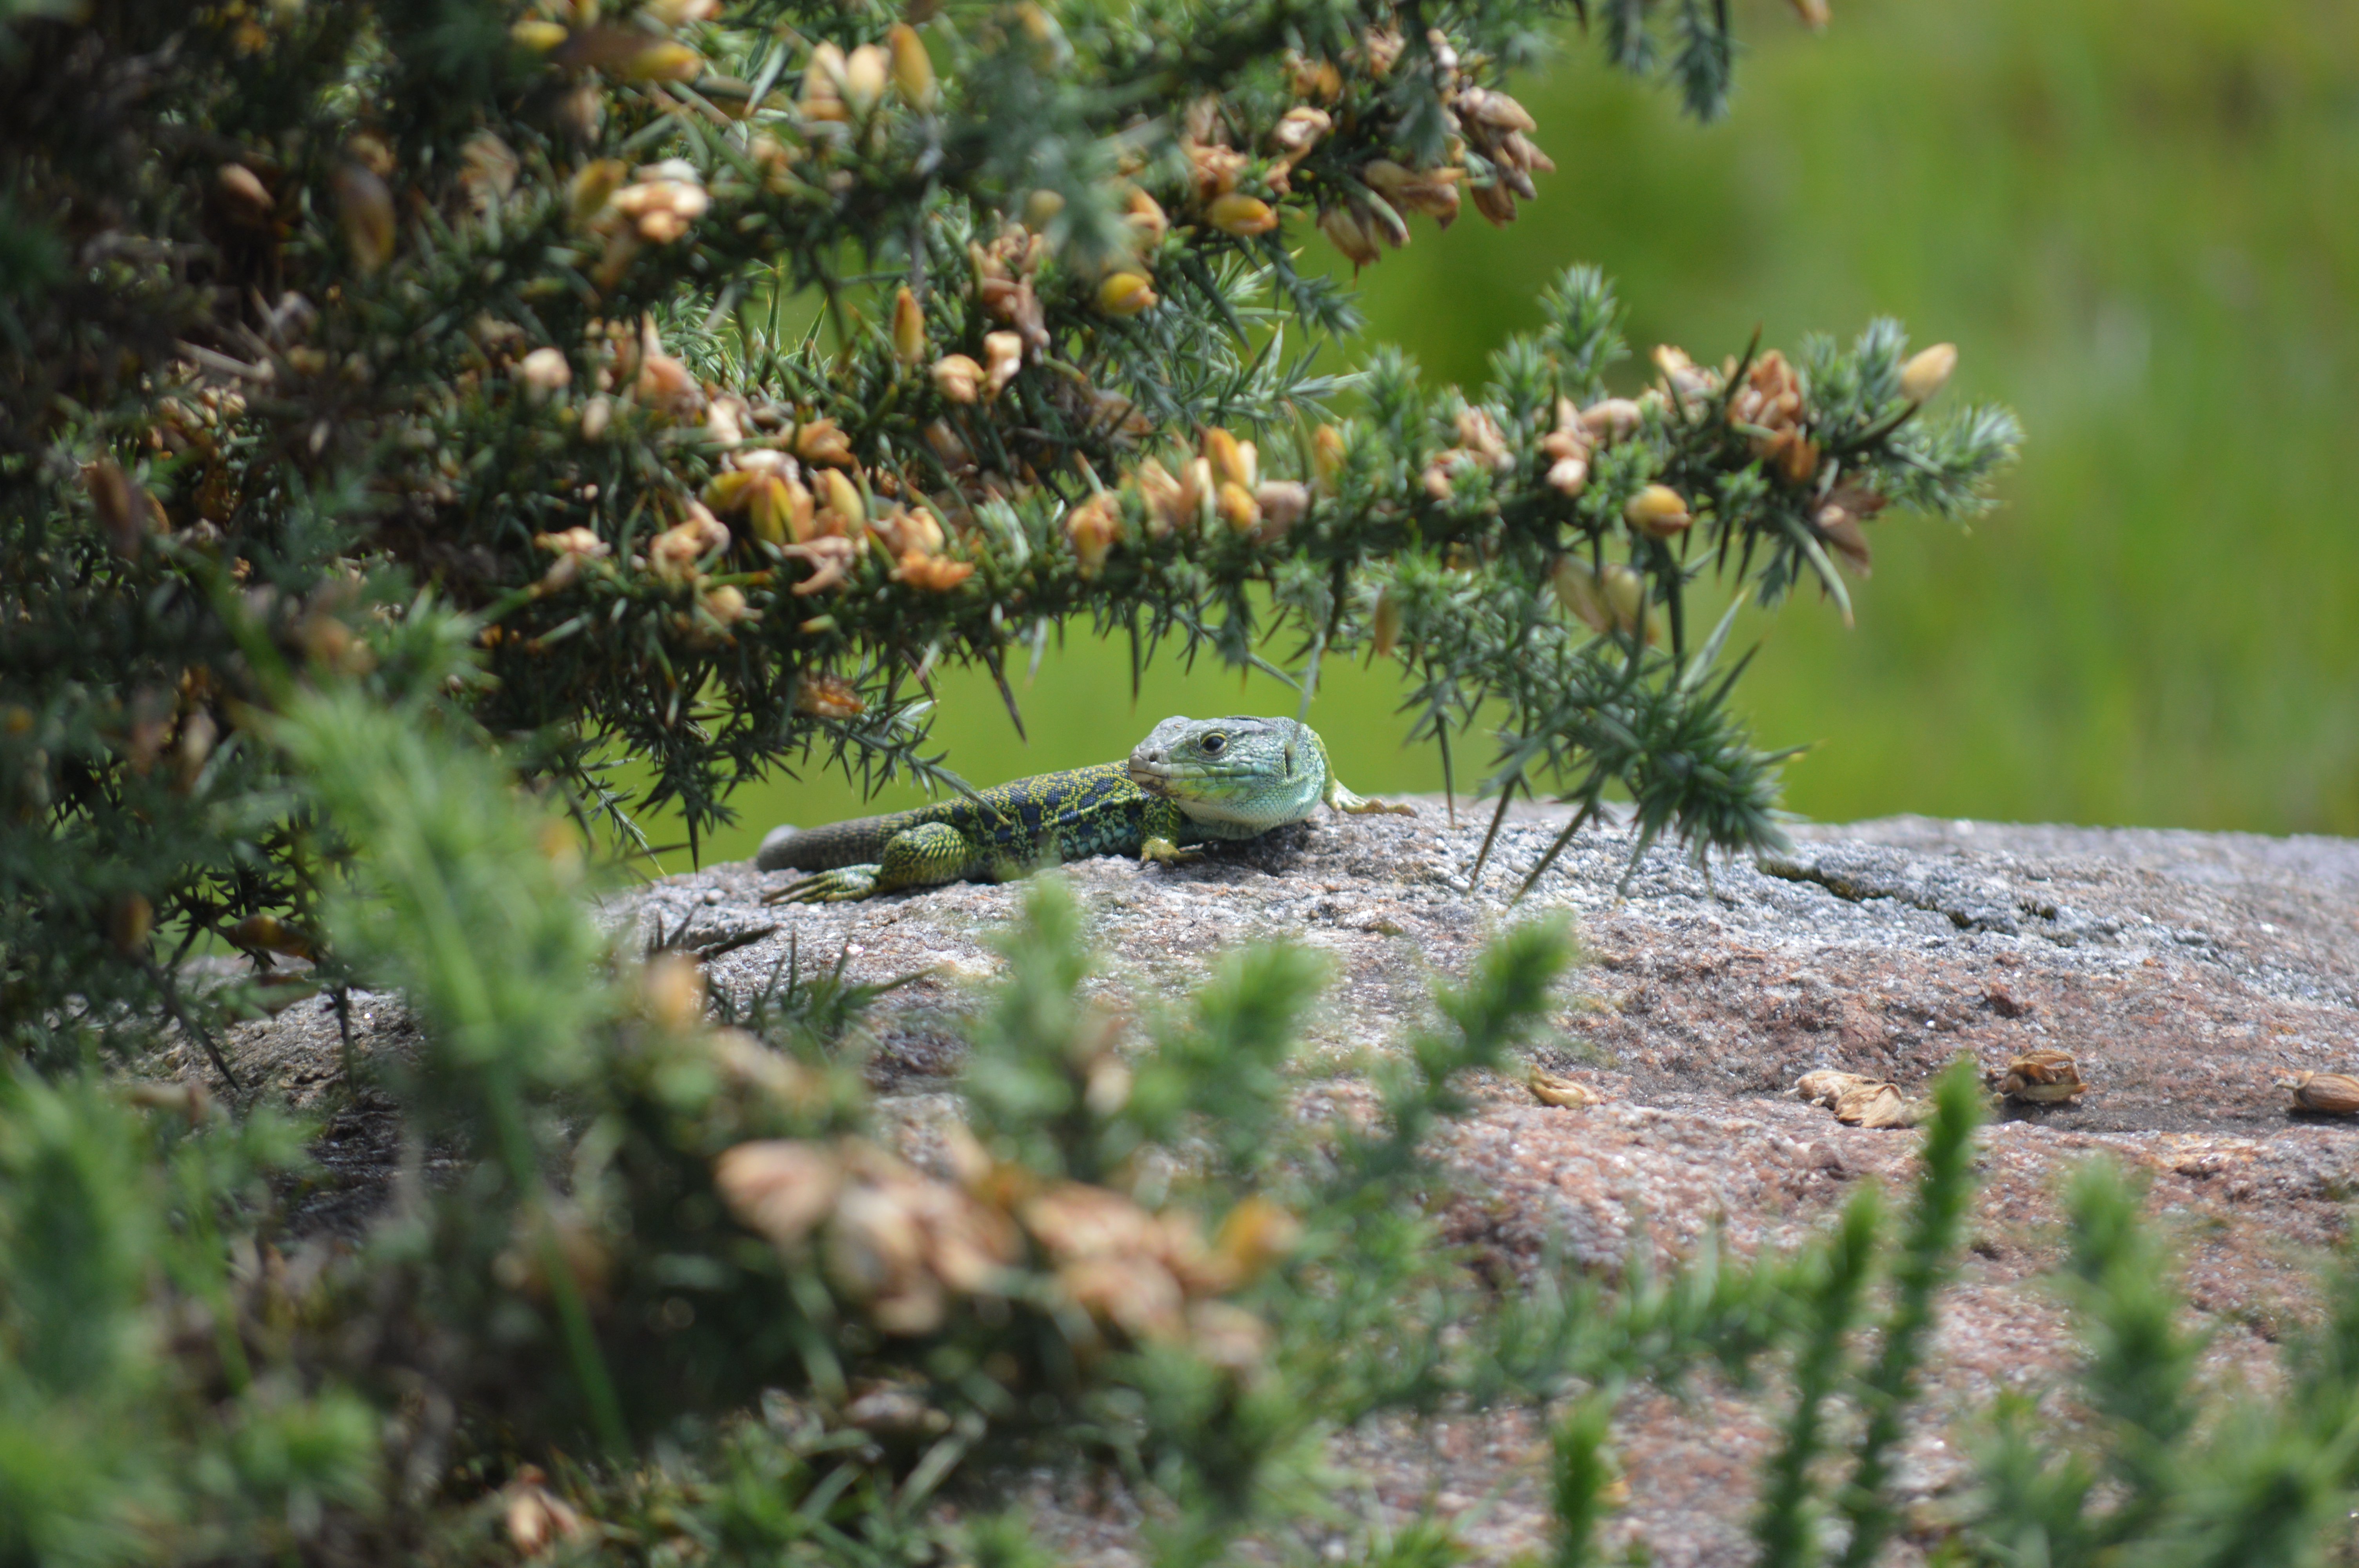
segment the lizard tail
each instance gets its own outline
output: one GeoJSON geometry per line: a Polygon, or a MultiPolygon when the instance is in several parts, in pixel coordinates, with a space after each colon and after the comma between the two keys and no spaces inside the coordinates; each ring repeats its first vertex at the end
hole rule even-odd
{"type": "Polygon", "coordinates": [[[806,871],[817,871],[876,861],[886,841],[900,824],[889,817],[877,816],[836,823],[807,830],[785,824],[771,830],[763,839],[755,860],[758,871],[770,871],[791,868],[806,871]]]}

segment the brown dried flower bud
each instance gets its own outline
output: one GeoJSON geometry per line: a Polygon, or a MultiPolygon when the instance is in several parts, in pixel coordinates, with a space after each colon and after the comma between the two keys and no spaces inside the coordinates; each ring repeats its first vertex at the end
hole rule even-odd
{"type": "Polygon", "coordinates": [[[1082,577],[1096,578],[1111,548],[1120,535],[1120,520],[1116,495],[1110,492],[1100,492],[1068,510],[1063,527],[1074,550],[1082,577]]]}
{"type": "Polygon", "coordinates": [[[1517,214],[1514,192],[1504,183],[1495,180],[1489,184],[1471,187],[1471,195],[1477,211],[1487,221],[1496,226],[1504,226],[1515,221],[1517,214]]]}
{"type": "Polygon", "coordinates": [[[396,221],[392,194],[381,178],[357,162],[341,163],[332,178],[342,232],[355,265],[364,274],[374,274],[390,261],[396,243],[396,221]]]}
{"type": "Polygon", "coordinates": [[[793,705],[796,712],[807,718],[842,719],[859,717],[865,712],[866,705],[851,684],[832,675],[806,672],[798,678],[793,705]]]}
{"type": "Polygon", "coordinates": [[[985,335],[984,342],[986,356],[985,390],[987,397],[995,399],[1015,378],[1021,369],[1023,357],[1023,340],[1016,332],[996,331],[985,335]]]}
{"type": "Polygon", "coordinates": [[[1261,517],[1256,537],[1266,543],[1280,537],[1307,514],[1310,499],[1310,486],[1297,481],[1269,481],[1259,484],[1252,493],[1261,517]]]}
{"type": "Polygon", "coordinates": [[[1289,164],[1308,154],[1332,126],[1332,117],[1322,110],[1307,106],[1299,106],[1286,112],[1270,134],[1271,144],[1289,164]]]}
{"type": "Polygon", "coordinates": [[[794,431],[795,454],[809,463],[851,467],[855,462],[848,436],[832,418],[821,417],[799,423],[794,431]]]}
{"type": "Polygon", "coordinates": [[[1133,475],[1147,508],[1149,532],[1158,537],[1188,521],[1194,514],[1193,501],[1185,483],[1169,473],[1159,461],[1150,457],[1140,463],[1133,475]]]}
{"type": "Polygon", "coordinates": [[[243,163],[223,163],[216,171],[216,186],[226,204],[236,217],[247,222],[259,223],[266,222],[272,215],[275,205],[274,200],[261,179],[243,163]]]}
{"type": "Polygon", "coordinates": [[[1331,207],[1321,212],[1317,224],[1342,254],[1356,267],[1374,264],[1383,254],[1375,239],[1370,235],[1349,204],[1331,207]]]}
{"type": "Polygon", "coordinates": [[[1841,506],[1829,505],[1821,508],[1813,520],[1819,535],[1864,579],[1872,571],[1872,550],[1857,520],[1841,506]]]}
{"type": "Polygon", "coordinates": [[[941,556],[909,548],[903,552],[891,574],[892,579],[925,591],[948,592],[962,583],[975,569],[973,563],[951,560],[941,556]]]}
{"type": "Polygon", "coordinates": [[[1458,92],[1454,106],[1462,117],[1511,132],[1530,132],[1537,128],[1536,122],[1516,100],[1503,92],[1466,86],[1458,92]]]}
{"type": "Polygon", "coordinates": [[[745,619],[751,611],[742,589],[726,584],[705,589],[698,596],[698,608],[724,628],[745,619]]]}
{"type": "Polygon", "coordinates": [[[536,1556],[557,1541],[581,1536],[586,1527],[579,1512],[548,1488],[544,1473],[536,1465],[525,1465],[499,1494],[503,1523],[512,1547],[524,1558],[536,1556]]]}
{"type": "Polygon", "coordinates": [[[799,108],[799,118],[813,123],[846,123],[850,118],[842,92],[847,61],[839,45],[824,40],[815,44],[804,74],[799,108]]]}
{"type": "Polygon", "coordinates": [[[938,391],[949,401],[962,405],[973,405],[979,401],[984,377],[984,368],[969,356],[953,353],[936,360],[930,373],[938,391]]]}
{"type": "Polygon", "coordinates": [[[1641,406],[1633,400],[1622,398],[1606,398],[1584,410],[1581,416],[1582,426],[1595,441],[1604,445],[1627,438],[1638,428],[1642,416],[1641,406]]]}
{"type": "Polygon", "coordinates": [[[1169,231],[1169,220],[1161,206],[1147,192],[1135,189],[1129,196],[1125,221],[1137,232],[1143,245],[1149,249],[1160,244],[1169,231]]]}
{"type": "Polygon", "coordinates": [[[528,352],[518,363],[516,372],[518,380],[536,392],[544,395],[561,390],[570,384],[571,377],[571,366],[563,351],[554,347],[546,346],[528,352]]]}

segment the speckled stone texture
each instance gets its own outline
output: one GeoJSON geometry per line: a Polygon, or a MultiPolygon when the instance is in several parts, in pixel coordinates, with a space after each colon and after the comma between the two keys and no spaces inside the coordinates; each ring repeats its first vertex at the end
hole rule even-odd
{"type": "MultiPolygon", "coordinates": [[[[1919,1134],[1841,1127],[1789,1087],[1817,1066],[1872,1073],[1914,1089],[1961,1053],[1995,1066],[2027,1047],[2071,1050],[2092,1088],[2075,1106],[2018,1111],[1985,1130],[1966,1271],[1948,1298],[1901,1476],[1921,1525],[1967,1477],[1962,1448],[1996,1391],[2041,1389],[2071,1366],[2070,1330],[2040,1277],[2059,1258],[2057,1188],[2073,1162],[2103,1151],[2151,1176],[2151,1208],[2176,1237],[2216,1377],[2265,1387],[2276,1375],[2275,1341],[2309,1309],[2316,1250],[2343,1234],[2344,1196],[2359,1186],[2359,1126],[2289,1115],[2269,1078],[2282,1068],[2359,1069],[2359,842],[1897,819],[1799,830],[1789,855],[1700,871],[1660,848],[1631,868],[1625,830],[1586,829],[1523,905],[1574,912],[1588,957],[1536,1056],[1605,1094],[1586,1111],[1542,1107],[1513,1082],[1479,1085],[1478,1109],[1448,1141],[1465,1194],[1449,1217],[1459,1238],[1526,1264],[1554,1245],[1593,1269],[1619,1269],[1636,1244],[1678,1255],[1715,1222],[1741,1251],[1799,1244],[1865,1180],[1906,1185],[1919,1134]]],[[[1332,1070],[1396,1037],[1436,974],[1460,974],[1564,818],[1541,807],[1512,814],[1478,891],[1464,884],[1487,815],[1421,801],[1417,817],[1321,818],[1173,870],[1098,859],[1067,869],[1109,960],[1101,986],[1135,994],[1180,995],[1229,944],[1280,936],[1330,954],[1336,977],[1304,1059],[1306,1113],[1349,1110],[1364,1091],[1332,1070]]],[[[1016,912],[1021,887],[967,884],[848,906],[763,907],[760,894],[786,879],[741,862],[665,880],[614,903],[612,916],[706,947],[772,925],[776,931],[711,960],[717,985],[757,987],[795,935],[804,955],[849,954],[858,979],[929,971],[883,1008],[872,1078],[913,1127],[946,1111],[962,1011],[1001,964],[987,942],[1016,912]]],[[[1632,1493],[1610,1536],[1668,1566],[1745,1563],[1753,1475],[1784,1409],[1780,1393],[1702,1385],[1685,1397],[1634,1400],[1616,1435],[1632,1493]]],[[[1427,1504],[1455,1516],[1484,1560],[1542,1545],[1544,1435],[1527,1418],[1466,1411],[1432,1423],[1375,1422],[1334,1444],[1368,1518],[1405,1519],[1427,1504]]],[[[1047,1533],[1075,1562],[1136,1563],[1139,1524],[1128,1503],[1072,1475],[1040,1475],[1031,1489],[1047,1533]]],[[[240,1061],[285,1083],[333,1068],[333,1021],[291,1014],[237,1041],[240,1061]]],[[[398,1010],[375,998],[360,1046],[398,1034],[398,1010]]],[[[1931,1536],[1921,1527],[1886,1559],[1916,1563],[1931,1536]]],[[[353,1183],[379,1180],[356,1155],[353,1183]]]]}

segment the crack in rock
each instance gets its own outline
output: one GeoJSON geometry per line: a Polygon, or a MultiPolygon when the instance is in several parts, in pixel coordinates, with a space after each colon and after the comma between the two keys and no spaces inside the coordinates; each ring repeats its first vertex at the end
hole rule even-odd
{"type": "Polygon", "coordinates": [[[2033,935],[2066,947],[2112,938],[2123,929],[2120,921],[2092,917],[1997,880],[1967,875],[1885,847],[1846,844],[1789,855],[1764,855],[1757,862],[1762,872],[1786,881],[1814,883],[1844,901],[1863,903],[1881,897],[1949,919],[1958,929],[2009,935],[2033,935]]]}

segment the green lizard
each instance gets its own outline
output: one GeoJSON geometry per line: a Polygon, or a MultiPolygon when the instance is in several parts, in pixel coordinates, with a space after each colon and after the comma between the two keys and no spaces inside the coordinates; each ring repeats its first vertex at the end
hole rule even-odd
{"type": "Polygon", "coordinates": [[[962,880],[995,881],[1022,876],[1042,862],[1103,854],[1129,854],[1167,865],[1198,858],[1186,845],[1251,838],[1271,828],[1306,819],[1320,803],[1342,812],[1413,814],[1412,808],[1362,799],[1335,780],[1320,737],[1293,719],[1234,717],[1201,721],[1176,716],[1158,724],[1126,761],[1038,775],[919,808],[803,830],[782,827],[765,838],[756,862],[764,871],[791,868],[810,873],[769,894],[766,902],[839,902],[962,880]]]}

